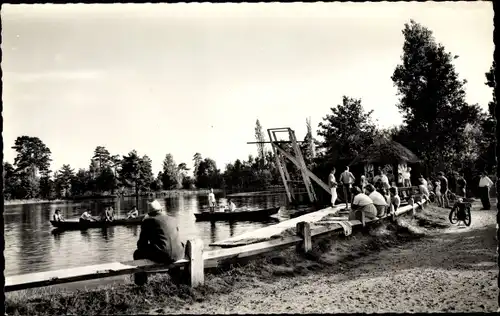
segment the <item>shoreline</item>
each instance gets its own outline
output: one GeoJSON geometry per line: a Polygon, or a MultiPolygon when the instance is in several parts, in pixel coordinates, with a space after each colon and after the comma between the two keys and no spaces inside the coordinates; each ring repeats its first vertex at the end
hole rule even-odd
{"type": "Polygon", "coordinates": [[[7,314],[29,314],[43,308],[46,315],[61,314],[186,314],[269,312],[278,313],[329,312],[359,312],[371,310],[393,311],[496,311],[495,302],[488,294],[497,279],[489,277],[496,271],[484,271],[484,267],[474,268],[473,259],[480,255],[484,263],[495,259],[488,249],[492,247],[490,234],[495,228],[491,221],[495,212],[478,211],[475,207],[472,226],[462,230],[448,222],[449,210],[431,206],[416,214],[414,218],[402,217],[395,223],[385,223],[347,237],[327,237],[313,241],[313,252],[305,258],[297,254],[293,248],[260,256],[246,263],[242,262],[229,267],[206,272],[205,285],[194,289],[181,285],[173,285],[166,274],[152,275],[147,286],[138,287],[124,277],[122,282],[81,289],[75,284],[65,288],[61,286],[6,293],[7,314]],[[466,263],[469,268],[463,273],[474,273],[480,279],[465,277],[459,272],[466,263]],[[456,252],[457,246],[469,249],[480,250],[481,254],[472,251],[456,252]],[[425,291],[414,291],[415,280],[425,287],[425,291]],[[460,292],[466,284],[471,293],[464,294],[460,292]],[[366,291],[375,297],[381,297],[374,300],[368,300],[366,291]],[[341,300],[325,300],[324,297],[341,297],[341,300]],[[481,238],[470,239],[480,233],[481,238]],[[408,301],[408,296],[417,299],[408,301]],[[442,269],[446,264],[449,269],[442,269]]]}
{"type": "MultiPolygon", "coordinates": [[[[65,199],[56,199],[52,200],[40,199],[10,200],[4,200],[4,206],[36,204],[59,203],[71,203],[89,200],[112,199],[117,199],[119,196],[113,195],[108,196],[102,195],[97,196],[90,196],[86,197],[84,196],[65,199]]],[[[151,194],[142,194],[138,197],[148,197],[152,194],[157,198],[165,198],[177,196],[185,196],[198,195],[209,194],[207,189],[179,189],[175,190],[166,190],[155,192],[151,192],[151,194]]],[[[119,197],[130,198],[134,198],[136,196],[132,194],[133,195],[124,195],[119,197]]],[[[223,191],[219,189],[214,189],[214,193],[219,193],[223,191]]]]}

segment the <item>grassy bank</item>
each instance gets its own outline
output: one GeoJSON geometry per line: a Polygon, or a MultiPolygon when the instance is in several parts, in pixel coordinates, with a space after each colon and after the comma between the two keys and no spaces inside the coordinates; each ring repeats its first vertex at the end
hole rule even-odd
{"type": "MultiPolygon", "coordinates": [[[[4,205],[22,205],[27,204],[50,203],[64,203],[68,202],[89,200],[102,199],[114,199],[118,197],[115,195],[95,195],[91,196],[77,196],[66,199],[45,200],[43,199],[32,199],[4,200],[4,205]]],[[[200,189],[190,190],[178,189],[180,190],[165,190],[161,191],[142,194],[139,196],[144,197],[154,196],[156,198],[166,198],[180,196],[204,195],[208,194],[208,190],[204,189],[200,189]]],[[[135,197],[135,195],[131,194],[125,194],[124,197],[135,197]]],[[[213,192],[217,193],[222,191],[217,189],[213,192]]]]}
{"type": "Polygon", "coordinates": [[[448,210],[430,207],[416,215],[415,219],[399,218],[396,223],[383,223],[347,237],[340,236],[333,238],[327,236],[321,239],[314,240],[313,251],[305,258],[297,254],[293,248],[262,256],[251,261],[206,273],[205,285],[195,289],[182,285],[177,286],[171,283],[167,275],[153,275],[146,287],[138,287],[131,283],[117,287],[112,285],[90,290],[85,289],[74,292],[68,292],[60,289],[48,291],[44,288],[17,292],[6,293],[6,306],[8,315],[27,315],[82,314],[89,315],[106,314],[161,313],[166,309],[189,313],[191,304],[204,301],[245,287],[256,288],[284,278],[289,279],[300,276],[328,271],[341,274],[351,267],[351,262],[358,258],[417,239],[423,238],[431,231],[449,226],[447,218],[448,210]]]}

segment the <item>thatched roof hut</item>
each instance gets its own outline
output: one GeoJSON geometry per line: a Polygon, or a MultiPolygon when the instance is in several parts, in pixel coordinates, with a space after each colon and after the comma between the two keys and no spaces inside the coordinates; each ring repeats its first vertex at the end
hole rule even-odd
{"type": "Polygon", "coordinates": [[[366,164],[388,164],[393,165],[411,163],[416,163],[421,160],[412,152],[410,150],[399,143],[388,139],[383,138],[378,140],[364,151],[359,154],[349,165],[366,164]]]}

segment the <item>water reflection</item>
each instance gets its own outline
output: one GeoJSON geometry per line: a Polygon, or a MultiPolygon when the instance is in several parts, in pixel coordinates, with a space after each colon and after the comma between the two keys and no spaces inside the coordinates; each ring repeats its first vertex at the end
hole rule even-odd
{"type": "MultiPolygon", "coordinates": [[[[93,214],[98,214],[103,211],[105,207],[112,206],[116,209],[117,215],[124,216],[136,203],[140,212],[144,213],[150,210],[147,198],[142,198],[137,202],[132,198],[123,198],[118,200],[108,199],[90,200],[73,203],[33,204],[18,206],[5,206],[4,217],[5,256],[6,260],[5,275],[11,275],[60,269],[109,262],[130,260],[136,245],[140,230],[140,226],[116,226],[105,229],[98,228],[85,230],[67,231],[56,230],[49,222],[56,209],[60,209],[65,219],[77,220],[86,209],[91,210],[93,214]]],[[[207,202],[207,196],[179,196],[171,198],[158,198],[160,204],[167,207],[167,212],[176,222],[179,228],[180,235],[182,242],[194,238],[201,238],[205,245],[205,249],[209,249],[209,243],[228,238],[274,223],[270,221],[264,222],[195,222],[194,213],[199,212],[199,207],[207,202]]],[[[239,206],[266,208],[283,205],[286,196],[253,197],[233,198],[234,202],[239,206]]],[[[217,195],[218,200],[222,197],[217,195]]]]}

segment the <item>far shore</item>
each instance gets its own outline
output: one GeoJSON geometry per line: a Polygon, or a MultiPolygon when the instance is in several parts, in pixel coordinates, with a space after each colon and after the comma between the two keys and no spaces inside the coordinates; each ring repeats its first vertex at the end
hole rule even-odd
{"type": "MultiPolygon", "coordinates": [[[[38,199],[24,199],[8,200],[4,200],[4,206],[15,205],[35,204],[58,203],[71,203],[77,201],[89,200],[102,199],[115,199],[119,197],[116,195],[96,195],[92,196],[85,196],[73,197],[66,199],[56,199],[52,200],[38,199]]],[[[162,198],[178,196],[186,196],[195,195],[208,194],[208,189],[179,189],[177,190],[166,190],[155,192],[148,193],[144,194],[140,194],[140,197],[147,197],[153,195],[157,198],[162,198]]],[[[135,197],[135,194],[126,194],[122,197],[135,197]]],[[[222,189],[214,189],[214,192],[217,193],[222,192],[222,189]]]]}

